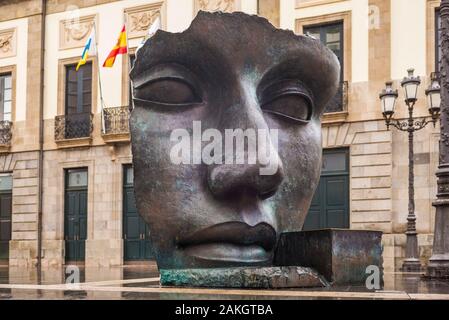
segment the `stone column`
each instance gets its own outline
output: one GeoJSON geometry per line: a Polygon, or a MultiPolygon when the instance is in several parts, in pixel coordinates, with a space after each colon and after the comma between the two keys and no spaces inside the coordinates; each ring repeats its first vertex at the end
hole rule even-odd
{"type": "Polygon", "coordinates": [[[442,0],[440,10],[442,25],[442,44],[441,71],[440,69],[441,79],[441,115],[440,122],[441,126],[440,139],[440,164],[436,173],[438,186],[437,199],[433,204],[436,208],[434,243],[433,246],[433,254],[429,261],[428,268],[428,274],[430,277],[443,278],[449,278],[449,74],[449,0],[442,0]]]}

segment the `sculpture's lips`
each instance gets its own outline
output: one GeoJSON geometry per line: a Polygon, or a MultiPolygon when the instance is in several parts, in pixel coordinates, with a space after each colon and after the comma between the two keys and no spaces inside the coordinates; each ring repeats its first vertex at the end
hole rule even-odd
{"type": "Polygon", "coordinates": [[[260,246],[256,245],[238,245],[227,243],[209,243],[205,244],[193,245],[186,247],[184,251],[186,255],[195,257],[202,260],[228,262],[237,263],[252,264],[256,263],[257,264],[268,262],[272,257],[272,252],[268,252],[260,246]]]}
{"type": "Polygon", "coordinates": [[[276,231],[272,226],[266,223],[260,223],[254,226],[251,226],[242,222],[227,222],[208,227],[206,228],[180,239],[177,244],[181,247],[185,247],[209,244],[229,244],[239,246],[258,246],[262,248],[266,251],[270,251],[274,248],[276,241],[276,231]]]}

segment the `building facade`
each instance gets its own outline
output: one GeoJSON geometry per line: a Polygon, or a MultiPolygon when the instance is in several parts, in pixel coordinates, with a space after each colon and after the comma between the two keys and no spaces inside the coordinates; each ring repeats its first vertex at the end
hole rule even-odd
{"type": "MultiPolygon", "coordinates": [[[[146,34],[150,24],[160,15],[163,30],[177,33],[187,28],[198,10],[242,11],[265,16],[276,26],[315,37],[333,50],[342,65],[340,90],[327,108],[322,125],[324,155],[322,177],[304,228],[336,227],[384,231],[384,268],[391,271],[400,266],[405,254],[405,237],[408,195],[407,190],[408,164],[407,135],[385,127],[378,96],[386,81],[392,80],[398,89],[407,69],[413,67],[422,80],[415,116],[428,116],[424,92],[430,81],[430,74],[438,69],[438,0],[201,0],[51,0],[45,1],[23,0],[1,4],[0,25],[0,260],[12,266],[33,266],[40,258],[43,266],[61,265],[70,262],[79,262],[89,266],[116,266],[131,261],[152,259],[148,229],[136,212],[132,187],[131,153],[128,123],[129,87],[128,75],[135,50],[146,34]],[[114,45],[123,23],[127,26],[130,54],[117,58],[114,68],[98,68],[114,45]],[[90,57],[78,72],[74,70],[93,27],[96,32],[98,57],[90,57]]],[[[431,255],[434,221],[432,202],[436,195],[435,173],[438,163],[438,126],[428,127],[415,135],[415,194],[419,248],[423,265],[431,255]]],[[[401,93],[395,116],[400,119],[407,116],[401,93]]]]}

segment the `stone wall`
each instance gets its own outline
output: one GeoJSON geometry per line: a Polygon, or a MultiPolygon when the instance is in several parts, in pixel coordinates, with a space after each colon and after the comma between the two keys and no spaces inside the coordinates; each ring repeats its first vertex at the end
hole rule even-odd
{"type": "Polygon", "coordinates": [[[38,152],[26,152],[22,153],[16,153],[5,155],[0,155],[0,172],[11,172],[13,177],[12,222],[12,239],[10,242],[10,265],[14,266],[31,265],[35,264],[37,260],[37,232],[38,210],[38,152]]]}
{"type": "MultiPolygon", "coordinates": [[[[387,131],[383,120],[327,125],[322,128],[323,139],[323,148],[349,147],[350,151],[350,229],[378,230],[383,231],[384,259],[386,270],[392,271],[401,267],[405,254],[405,234],[408,210],[408,135],[395,129],[387,131]]],[[[419,248],[421,260],[424,266],[430,256],[433,239],[434,217],[435,210],[432,203],[436,195],[436,185],[435,174],[438,164],[438,127],[429,126],[422,131],[416,133],[414,146],[415,154],[415,199],[419,248]]]]}
{"type": "Polygon", "coordinates": [[[350,152],[350,226],[354,229],[379,230],[389,234],[392,230],[391,217],[391,200],[392,196],[391,185],[392,152],[391,145],[391,131],[387,131],[382,121],[347,123],[323,127],[323,148],[349,147],[350,152]]]}
{"type": "Polygon", "coordinates": [[[42,12],[42,0],[20,0],[16,1],[12,0],[7,0],[1,2],[2,9],[0,12],[0,21],[4,21],[26,17],[39,14],[42,12]]]}
{"type": "Polygon", "coordinates": [[[268,19],[274,26],[279,27],[280,23],[280,0],[259,0],[258,3],[258,15],[262,16],[268,19]]]}
{"type": "Polygon", "coordinates": [[[106,146],[100,146],[85,148],[77,148],[48,151],[44,153],[44,210],[43,222],[44,256],[43,265],[58,265],[64,263],[64,170],[70,168],[88,167],[88,211],[86,253],[86,266],[108,266],[121,265],[123,261],[122,220],[123,164],[131,164],[131,154],[129,144],[121,146],[114,147],[106,146]]]}
{"type": "Polygon", "coordinates": [[[390,78],[391,62],[390,49],[391,51],[391,0],[369,0],[369,8],[370,8],[368,25],[369,33],[369,51],[370,49],[369,58],[369,81],[385,81],[390,78]]]}
{"type": "MultiPolygon", "coordinates": [[[[14,71],[13,78],[15,87],[26,87],[26,99],[21,99],[19,104],[17,89],[15,92],[13,113],[20,114],[24,119],[17,120],[13,117],[14,122],[12,128],[12,148],[7,152],[0,154],[0,172],[11,172],[13,176],[12,205],[12,232],[9,253],[10,257],[9,264],[13,266],[28,266],[33,265],[37,262],[38,216],[38,200],[39,186],[38,177],[39,165],[38,161],[39,153],[39,112],[42,100],[41,91],[42,50],[41,46],[42,12],[42,1],[34,0],[25,0],[21,1],[3,1],[0,13],[0,23],[13,19],[22,19],[15,30],[26,27],[26,40],[22,38],[17,39],[18,50],[26,50],[26,61],[15,60],[20,55],[9,60],[14,71]],[[26,74],[19,72],[19,68],[23,69],[25,64],[26,74]]],[[[22,31],[17,35],[24,36],[22,31]]]]}

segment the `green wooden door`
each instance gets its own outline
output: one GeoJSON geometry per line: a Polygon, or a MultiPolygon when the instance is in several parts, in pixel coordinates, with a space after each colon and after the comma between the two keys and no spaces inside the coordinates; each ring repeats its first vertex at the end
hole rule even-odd
{"type": "Polygon", "coordinates": [[[123,210],[123,219],[124,259],[127,261],[131,261],[148,260],[153,258],[153,252],[151,244],[149,228],[148,226],[138,213],[137,211],[134,193],[133,182],[133,171],[131,166],[124,166],[123,210]]]}
{"type": "Polygon", "coordinates": [[[303,226],[303,230],[308,230],[328,228],[349,228],[349,182],[348,149],[332,149],[323,151],[323,166],[319,184],[316,191],[311,204],[308,215],[303,226]]]}
{"type": "Polygon", "coordinates": [[[2,174],[0,177],[0,260],[9,260],[9,242],[11,239],[11,228],[12,206],[12,176],[9,174],[2,174]]]}
{"type": "Polygon", "coordinates": [[[85,257],[85,241],[87,237],[87,169],[71,169],[66,171],[65,211],[64,229],[65,233],[65,256],[66,262],[75,262],[84,261],[85,257]]]}
{"type": "Polygon", "coordinates": [[[0,193],[0,260],[8,260],[9,256],[9,242],[11,239],[11,223],[12,201],[12,193],[0,193]]]}

